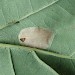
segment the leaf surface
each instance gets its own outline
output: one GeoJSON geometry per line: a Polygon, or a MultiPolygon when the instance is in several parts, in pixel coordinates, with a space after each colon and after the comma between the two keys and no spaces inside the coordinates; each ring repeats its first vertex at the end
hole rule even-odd
{"type": "Polygon", "coordinates": [[[74,39],[75,35],[75,0],[0,0],[0,64],[1,66],[0,71],[1,75],[10,75],[11,72],[11,75],[36,75],[34,74],[39,75],[59,75],[55,72],[57,72],[62,75],[75,75],[75,38],[74,39]],[[19,33],[23,28],[27,28],[28,27],[36,27],[47,28],[48,30],[52,30],[55,36],[51,45],[51,47],[49,43],[49,46],[44,52],[43,49],[38,49],[27,47],[22,47],[18,45],[20,45],[18,37],[19,33]],[[9,71],[9,72],[6,71],[10,70],[9,71]],[[7,44],[9,45],[6,45],[7,44]],[[30,52],[31,51],[33,52],[30,52]]]}

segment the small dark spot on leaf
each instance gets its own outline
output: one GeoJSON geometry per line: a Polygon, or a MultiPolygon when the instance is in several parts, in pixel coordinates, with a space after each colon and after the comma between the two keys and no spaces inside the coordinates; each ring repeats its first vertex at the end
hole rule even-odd
{"type": "Polygon", "coordinates": [[[16,21],[15,24],[20,23],[20,21],[16,21]]]}
{"type": "Polygon", "coordinates": [[[20,39],[23,43],[24,42],[26,38],[22,38],[20,39]]]}

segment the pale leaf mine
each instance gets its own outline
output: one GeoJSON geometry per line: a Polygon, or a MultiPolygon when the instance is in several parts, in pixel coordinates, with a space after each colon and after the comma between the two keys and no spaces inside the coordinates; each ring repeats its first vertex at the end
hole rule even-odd
{"type": "Polygon", "coordinates": [[[49,42],[51,43],[53,39],[52,35],[53,37],[53,35],[52,31],[50,31],[46,29],[37,27],[27,27],[29,28],[22,29],[19,34],[18,39],[19,37],[19,41],[21,44],[22,45],[33,47],[37,48],[46,49],[48,48],[49,42]]]}

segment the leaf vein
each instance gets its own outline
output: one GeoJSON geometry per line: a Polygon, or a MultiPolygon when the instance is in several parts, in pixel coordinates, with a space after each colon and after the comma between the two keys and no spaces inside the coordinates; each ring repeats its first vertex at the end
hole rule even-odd
{"type": "Polygon", "coordinates": [[[51,3],[46,6],[45,6],[42,8],[34,12],[22,17],[22,18],[19,19],[19,21],[23,20],[30,16],[39,12],[45,9],[54,4],[58,1],[60,0],[57,0],[51,3]]]}

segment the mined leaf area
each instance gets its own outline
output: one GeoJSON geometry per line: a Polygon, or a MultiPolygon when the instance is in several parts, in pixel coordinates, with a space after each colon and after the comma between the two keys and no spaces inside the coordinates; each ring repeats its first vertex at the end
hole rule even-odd
{"type": "Polygon", "coordinates": [[[75,0],[0,0],[0,75],[75,75],[75,0]],[[22,29],[26,28],[29,27],[36,27],[45,28],[54,32],[52,33],[55,35],[53,41],[51,45],[49,43],[49,46],[45,49],[41,49],[34,47],[36,48],[31,48],[31,46],[24,46],[20,44],[18,37],[19,34],[22,29]]]}

